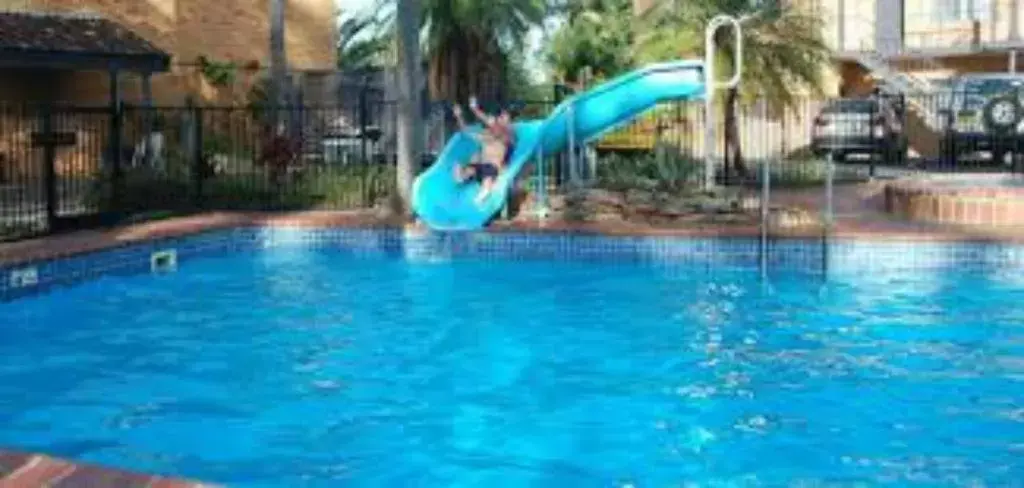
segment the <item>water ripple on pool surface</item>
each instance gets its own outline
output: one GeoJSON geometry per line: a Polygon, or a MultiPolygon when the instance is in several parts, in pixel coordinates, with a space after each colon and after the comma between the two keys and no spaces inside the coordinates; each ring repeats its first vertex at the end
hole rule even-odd
{"type": "Polygon", "coordinates": [[[747,271],[661,270],[590,263],[456,261],[449,263],[410,263],[319,252],[285,250],[195,262],[170,275],[107,278],[47,295],[0,305],[0,445],[38,450],[133,469],[175,474],[241,486],[679,486],[735,486],[840,483],[945,485],[979,483],[1003,487],[1024,480],[1024,413],[1024,289],[1018,276],[929,271],[838,278],[826,285],[797,275],[779,274],[768,288],[747,271]]]}

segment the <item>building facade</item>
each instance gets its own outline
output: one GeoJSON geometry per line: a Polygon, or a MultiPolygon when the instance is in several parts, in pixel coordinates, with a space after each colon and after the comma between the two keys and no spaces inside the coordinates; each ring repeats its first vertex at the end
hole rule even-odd
{"type": "MultiPolygon", "coordinates": [[[[147,41],[169,56],[169,66],[163,71],[151,73],[151,92],[157,104],[179,104],[188,96],[221,101],[241,96],[255,80],[265,72],[269,61],[269,42],[270,22],[268,0],[0,0],[0,12],[59,18],[99,18],[109,22],[109,28],[127,31],[147,41]],[[227,81],[215,82],[203,75],[211,69],[228,72],[227,81]]],[[[7,63],[10,69],[0,76],[0,90],[4,99],[19,100],[45,98],[78,103],[106,103],[110,93],[110,70],[55,66],[18,67],[16,63],[7,63]],[[51,90],[33,90],[39,77],[54,78],[51,90]]],[[[286,47],[289,66],[294,73],[321,73],[334,71],[336,54],[336,8],[333,0],[286,0],[286,47]]],[[[143,97],[142,77],[126,72],[120,79],[123,99],[132,100],[143,97]]],[[[73,32],[61,33],[67,39],[90,35],[72,26],[73,32]]]]}
{"type": "MultiPolygon", "coordinates": [[[[869,92],[887,75],[906,74],[928,80],[948,78],[964,73],[1016,71],[1018,67],[1018,51],[1023,50],[1024,11],[1021,0],[790,0],[798,3],[823,20],[823,37],[835,53],[835,61],[826,91],[831,94],[859,95],[869,92]]],[[[655,4],[656,0],[634,0],[634,11],[640,12],[655,4]]]]}
{"type": "Polygon", "coordinates": [[[883,64],[889,69],[888,75],[899,73],[927,80],[947,79],[965,73],[1017,71],[1017,54],[1024,46],[1021,36],[1024,13],[1020,0],[813,0],[813,6],[825,20],[825,38],[836,53],[836,63],[841,75],[841,91],[846,94],[861,94],[887,77],[883,64]]]}

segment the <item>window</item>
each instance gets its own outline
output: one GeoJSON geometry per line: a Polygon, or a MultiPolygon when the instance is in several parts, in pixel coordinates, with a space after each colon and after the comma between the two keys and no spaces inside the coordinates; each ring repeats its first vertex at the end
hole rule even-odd
{"type": "Polygon", "coordinates": [[[0,12],[23,11],[28,10],[31,5],[29,0],[0,0],[0,12]]]}
{"type": "Polygon", "coordinates": [[[964,108],[980,110],[988,100],[994,97],[1014,93],[1021,89],[1024,80],[1017,78],[1009,78],[993,79],[971,80],[964,83],[964,108]]]}
{"type": "Polygon", "coordinates": [[[934,0],[932,7],[932,12],[933,20],[940,23],[947,22],[953,22],[975,20],[984,20],[989,17],[991,8],[991,0],[934,0]]]}
{"type": "Polygon", "coordinates": [[[871,99],[842,99],[833,101],[822,110],[822,113],[830,114],[841,113],[865,113],[870,114],[876,111],[875,101],[871,99]]]}
{"type": "Polygon", "coordinates": [[[1024,87],[1024,77],[1010,75],[1001,77],[966,78],[954,85],[953,106],[957,109],[979,110],[983,108],[984,104],[993,97],[1018,92],[1024,87]]]}

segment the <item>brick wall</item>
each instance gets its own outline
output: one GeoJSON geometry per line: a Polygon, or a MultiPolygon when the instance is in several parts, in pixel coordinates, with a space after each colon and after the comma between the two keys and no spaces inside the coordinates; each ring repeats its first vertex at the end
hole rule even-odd
{"type": "MultiPolygon", "coordinates": [[[[173,54],[178,62],[192,62],[200,54],[211,58],[246,62],[255,60],[265,65],[269,58],[268,43],[269,31],[268,0],[33,0],[36,9],[54,11],[75,11],[90,10],[122,23],[173,54]]],[[[333,0],[287,0],[287,46],[290,64],[296,69],[328,69],[334,66],[335,13],[333,0]]]]}
{"type": "MultiPolygon", "coordinates": [[[[217,61],[232,61],[240,66],[256,64],[266,67],[269,63],[269,2],[265,0],[6,0],[20,2],[12,8],[54,12],[91,11],[118,22],[145,37],[172,55],[173,72],[154,77],[154,95],[159,103],[170,104],[181,103],[187,94],[195,94],[212,101],[227,102],[242,99],[253,77],[239,69],[236,85],[219,89],[205,83],[196,64],[199,55],[217,61]]],[[[293,70],[329,70],[335,67],[335,9],[333,0],[287,0],[286,46],[289,64],[293,70]]],[[[68,101],[86,103],[106,100],[108,89],[106,73],[78,73],[61,84],[60,97],[68,101]]],[[[124,80],[124,97],[129,100],[139,99],[141,89],[138,77],[126,74],[124,80]]],[[[0,8],[5,7],[4,0],[0,0],[0,8]]]]}

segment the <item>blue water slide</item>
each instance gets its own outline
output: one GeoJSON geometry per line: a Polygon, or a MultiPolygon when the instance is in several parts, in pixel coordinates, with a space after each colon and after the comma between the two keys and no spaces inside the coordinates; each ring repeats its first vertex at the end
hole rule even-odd
{"type": "Polygon", "coordinates": [[[413,211],[422,222],[435,230],[472,230],[482,228],[502,209],[518,174],[540,149],[546,156],[565,149],[569,141],[571,128],[576,141],[583,142],[597,138],[631,121],[660,102],[701,98],[705,93],[703,63],[699,61],[676,61],[651,65],[615,78],[563,101],[545,119],[520,121],[514,124],[517,139],[515,148],[504,171],[498,177],[493,191],[479,204],[474,201],[480,191],[478,182],[458,183],[454,177],[454,168],[467,162],[479,149],[479,143],[467,134],[482,131],[481,125],[471,126],[451,137],[434,164],[417,177],[414,183],[412,199],[413,211]]]}

